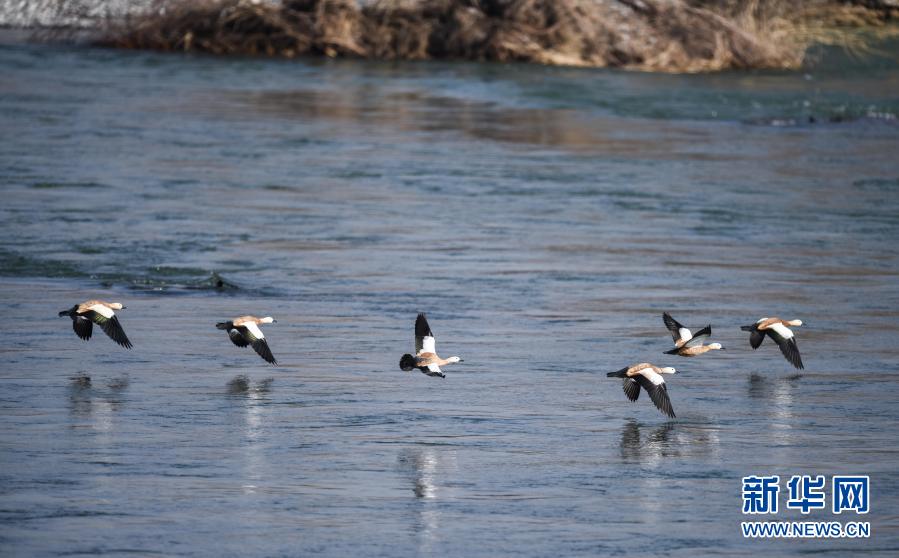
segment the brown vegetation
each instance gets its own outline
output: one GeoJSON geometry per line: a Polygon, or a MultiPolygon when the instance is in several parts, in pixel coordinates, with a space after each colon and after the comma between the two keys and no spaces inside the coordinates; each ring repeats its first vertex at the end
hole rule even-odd
{"type": "Polygon", "coordinates": [[[658,71],[681,72],[711,71],[732,68],[794,68],[801,64],[809,42],[829,39],[838,43],[842,35],[833,31],[842,18],[853,24],[879,22],[893,13],[888,9],[877,10],[826,0],[809,0],[797,3],[781,0],[724,1],[687,0],[383,0],[359,4],[354,0],[287,0],[277,3],[249,0],[163,0],[149,13],[111,25],[102,44],[125,48],[200,51],[222,54],[260,54],[286,57],[314,55],[413,60],[443,58],[477,60],[534,62],[545,64],[604,67],[609,66],[658,71]]]}

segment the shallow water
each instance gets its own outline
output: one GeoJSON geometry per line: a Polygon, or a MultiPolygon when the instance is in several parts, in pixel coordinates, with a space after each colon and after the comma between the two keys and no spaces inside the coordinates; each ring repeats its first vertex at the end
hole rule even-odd
{"type": "Polygon", "coordinates": [[[885,59],[852,69],[839,57],[809,72],[669,76],[504,65],[278,61],[175,56],[0,41],[0,220],[0,295],[7,324],[0,386],[0,549],[11,555],[105,554],[226,555],[527,555],[812,553],[895,555],[899,550],[899,408],[899,162],[899,64],[885,59]],[[872,477],[872,536],[869,540],[760,542],[741,538],[740,478],[746,474],[857,473],[872,477]],[[92,296],[125,301],[121,321],[136,348],[124,351],[100,333],[84,344],[55,312],[92,296]],[[645,398],[632,405],[605,372],[644,360],[679,368],[668,387],[678,419],[668,422],[645,398]],[[465,358],[441,380],[398,370],[398,356],[412,348],[412,324],[417,311],[427,311],[442,353],[465,358]],[[797,336],[807,370],[797,375],[769,341],[754,353],[738,327],[766,315],[804,319],[797,336]],[[710,323],[726,351],[688,360],[662,355],[671,342],[659,316],[664,309],[691,327],[710,323]],[[277,368],[232,345],[213,323],[245,312],[276,317],[266,329],[277,368]]]}

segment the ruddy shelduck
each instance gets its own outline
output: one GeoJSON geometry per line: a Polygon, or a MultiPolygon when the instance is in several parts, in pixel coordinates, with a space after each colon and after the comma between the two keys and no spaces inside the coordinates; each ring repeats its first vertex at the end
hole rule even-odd
{"type": "Polygon", "coordinates": [[[634,403],[639,397],[641,387],[646,390],[655,406],[663,413],[672,418],[676,418],[674,411],[669,398],[663,374],[674,374],[677,370],[672,367],[661,368],[648,363],[639,363],[616,371],[607,373],[607,377],[616,377],[623,378],[623,390],[627,397],[634,403]]]}
{"type": "Polygon", "coordinates": [[[787,361],[799,370],[804,368],[793,331],[788,326],[796,327],[802,326],[803,322],[797,319],[787,321],[776,317],[763,318],[748,326],[742,326],[741,330],[750,332],[750,344],[753,349],[757,349],[762,343],[766,334],[776,342],[787,361]]]}
{"type": "Polygon", "coordinates": [[[259,326],[263,324],[277,323],[272,317],[266,317],[260,318],[250,315],[246,315],[234,319],[230,321],[217,323],[215,327],[227,331],[230,339],[236,346],[241,347],[252,346],[255,352],[267,362],[277,366],[277,362],[270,349],[262,331],[259,326]]]}
{"type": "Polygon", "coordinates": [[[132,349],[132,344],[126,335],[114,311],[126,308],[120,302],[107,302],[99,300],[88,300],[69,309],[58,312],[59,317],[68,316],[72,319],[73,329],[78,337],[86,341],[91,338],[93,324],[99,325],[107,336],[124,348],[132,349]]]}
{"type": "Polygon", "coordinates": [[[707,345],[702,344],[711,334],[711,327],[709,324],[694,334],[676,320],[669,313],[663,312],[663,320],[667,328],[671,333],[675,344],[675,348],[664,353],[688,357],[697,356],[713,350],[721,350],[725,348],[719,343],[711,343],[707,345]]]}
{"type": "Polygon", "coordinates": [[[410,371],[417,368],[428,376],[446,378],[439,367],[464,361],[459,357],[454,355],[444,360],[436,354],[436,341],[424,313],[419,313],[415,323],[415,356],[406,353],[400,358],[400,368],[405,371],[410,371]]]}

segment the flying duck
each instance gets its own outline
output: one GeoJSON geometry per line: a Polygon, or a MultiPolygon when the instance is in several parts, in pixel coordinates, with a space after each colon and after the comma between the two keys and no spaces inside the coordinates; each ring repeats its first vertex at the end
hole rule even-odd
{"type": "Polygon", "coordinates": [[[417,368],[428,376],[446,378],[439,367],[445,365],[462,362],[461,357],[455,356],[443,359],[436,354],[436,340],[432,333],[424,313],[419,313],[415,323],[415,341],[416,355],[404,354],[400,361],[400,368],[405,371],[410,371],[417,368]]]}
{"type": "Polygon", "coordinates": [[[788,326],[798,327],[802,325],[802,321],[797,319],[788,321],[775,317],[763,318],[748,326],[741,326],[741,330],[751,332],[750,339],[750,344],[753,349],[757,349],[762,343],[766,334],[776,342],[784,356],[792,365],[798,369],[804,368],[794,334],[788,326]]]}
{"type": "Polygon", "coordinates": [[[616,371],[607,373],[607,377],[617,377],[624,378],[623,385],[624,392],[629,399],[634,402],[638,399],[641,387],[646,390],[655,406],[663,413],[672,418],[676,418],[668,394],[666,385],[662,374],[674,374],[677,370],[672,367],[661,368],[648,363],[639,363],[616,371]]]}
{"type": "Polygon", "coordinates": [[[272,354],[259,325],[273,323],[277,322],[271,317],[266,317],[260,318],[248,315],[236,318],[230,321],[217,323],[216,326],[218,329],[227,330],[230,339],[236,346],[241,347],[252,346],[255,352],[267,362],[277,366],[277,361],[272,354]]]}
{"type": "Polygon", "coordinates": [[[99,325],[107,336],[124,348],[132,349],[132,344],[126,335],[118,319],[115,315],[114,310],[120,310],[126,307],[116,301],[111,303],[98,300],[88,300],[69,309],[58,312],[59,317],[68,316],[72,319],[73,329],[78,337],[86,341],[91,338],[93,323],[99,325]]]}
{"type": "Polygon", "coordinates": [[[674,319],[669,313],[663,312],[663,320],[667,328],[671,333],[676,347],[664,354],[674,354],[689,357],[701,355],[711,350],[720,350],[724,348],[720,343],[713,343],[706,345],[702,344],[711,334],[711,326],[709,325],[698,331],[694,334],[687,328],[674,319]]]}

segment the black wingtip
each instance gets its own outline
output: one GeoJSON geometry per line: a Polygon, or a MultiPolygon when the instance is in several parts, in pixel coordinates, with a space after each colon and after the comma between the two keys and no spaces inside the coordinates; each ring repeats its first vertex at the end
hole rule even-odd
{"type": "Polygon", "coordinates": [[[110,335],[116,343],[127,349],[134,348],[132,343],[125,333],[121,325],[116,316],[114,316],[110,322],[116,330],[114,336],[110,335]]]}
{"type": "Polygon", "coordinates": [[[667,311],[662,314],[664,324],[669,331],[676,332],[683,326],[676,320],[667,311]]]}
{"type": "Polygon", "coordinates": [[[673,406],[666,394],[663,401],[660,401],[661,404],[656,407],[664,414],[673,419],[677,417],[673,409],[673,406]]]}
{"type": "Polygon", "coordinates": [[[693,334],[693,338],[695,338],[708,335],[709,336],[712,334],[711,325],[708,325],[693,334]]]}
{"type": "Polygon", "coordinates": [[[433,336],[426,318],[426,315],[423,313],[418,313],[415,324],[415,333],[416,337],[433,336]]]}
{"type": "Polygon", "coordinates": [[[795,338],[785,339],[774,333],[770,330],[766,330],[767,332],[778,345],[785,359],[793,365],[797,369],[803,370],[804,368],[799,350],[795,338]]]}
{"type": "Polygon", "coordinates": [[[116,343],[126,349],[131,349],[133,345],[132,344],[125,333],[116,315],[108,319],[101,319],[98,314],[94,313],[92,320],[99,325],[106,335],[116,343]]]}
{"type": "Polygon", "coordinates": [[[261,339],[257,339],[251,343],[251,346],[256,353],[267,362],[273,365],[277,365],[277,362],[270,349],[265,338],[261,339]]]}
{"type": "Polygon", "coordinates": [[[794,345],[793,358],[788,359],[795,368],[800,370],[804,370],[804,365],[802,361],[801,356],[798,351],[798,347],[794,345]]]}
{"type": "Polygon", "coordinates": [[[121,346],[126,349],[132,349],[133,345],[124,333],[124,331],[121,331],[121,338],[117,339],[113,337],[113,341],[114,341],[121,346]]]}

